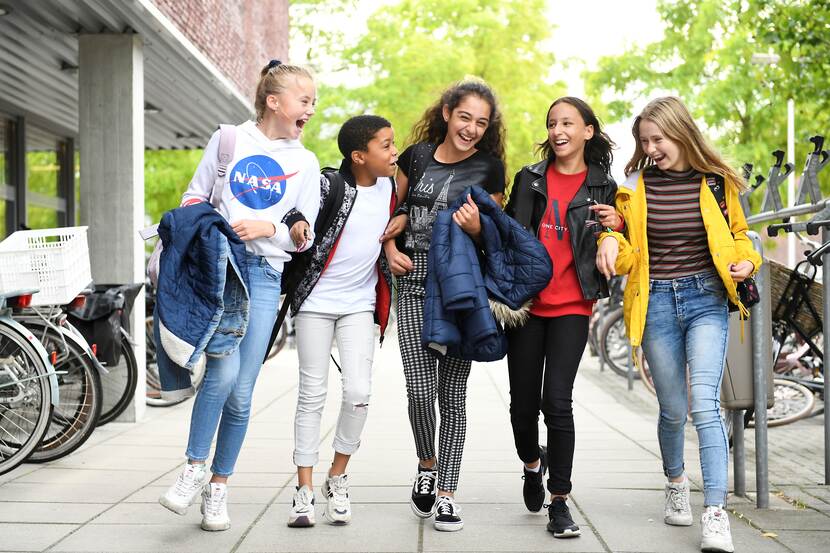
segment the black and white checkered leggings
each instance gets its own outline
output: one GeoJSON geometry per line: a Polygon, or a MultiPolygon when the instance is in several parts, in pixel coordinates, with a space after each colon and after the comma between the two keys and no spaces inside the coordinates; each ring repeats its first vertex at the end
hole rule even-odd
{"type": "Polygon", "coordinates": [[[466,388],[472,362],[449,357],[439,361],[428,353],[421,345],[427,259],[427,253],[415,253],[413,260],[414,269],[404,276],[398,278],[398,333],[408,397],[408,412],[419,459],[425,460],[435,457],[435,430],[436,426],[435,403],[437,395],[440,417],[437,489],[454,492],[457,487],[466,433],[466,388]]]}

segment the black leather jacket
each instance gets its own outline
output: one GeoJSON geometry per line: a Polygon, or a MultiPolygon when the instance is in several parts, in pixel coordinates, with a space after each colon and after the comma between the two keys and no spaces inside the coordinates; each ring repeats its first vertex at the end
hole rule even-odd
{"type": "MultiPolygon", "coordinates": [[[[614,180],[598,165],[589,165],[586,178],[567,208],[567,220],[578,278],[584,299],[593,300],[609,296],[607,281],[596,268],[596,258],[597,248],[596,239],[591,228],[586,228],[585,221],[590,218],[595,219],[588,207],[594,203],[614,205],[617,186],[614,180]]],[[[523,167],[515,176],[508,203],[505,212],[538,237],[540,223],[548,205],[546,176],[549,160],[544,160],[535,164],[523,167]]],[[[554,267],[558,260],[552,259],[554,267]]]]}

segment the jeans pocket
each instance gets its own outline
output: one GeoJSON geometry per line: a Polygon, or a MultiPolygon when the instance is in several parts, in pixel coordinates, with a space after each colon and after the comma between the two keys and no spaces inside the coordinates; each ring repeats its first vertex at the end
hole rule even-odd
{"type": "Polygon", "coordinates": [[[724,285],[719,276],[716,275],[708,277],[700,281],[699,287],[702,292],[722,298],[726,296],[726,290],[724,285]]]}
{"type": "Polygon", "coordinates": [[[266,261],[262,267],[263,272],[266,277],[278,283],[281,281],[281,273],[275,269],[266,261]]]}

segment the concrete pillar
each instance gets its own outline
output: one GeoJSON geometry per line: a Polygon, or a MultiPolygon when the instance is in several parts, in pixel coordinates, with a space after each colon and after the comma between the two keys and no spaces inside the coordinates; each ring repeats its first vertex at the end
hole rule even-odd
{"type": "MultiPolygon", "coordinates": [[[[144,246],[137,232],[144,224],[144,96],[143,49],[141,37],[134,34],[84,34],[79,37],[79,120],[81,185],[80,204],[81,224],[89,226],[89,241],[92,276],[96,283],[131,283],[144,281],[144,246]]],[[[138,421],[145,411],[145,364],[144,291],[136,299],[133,312],[131,333],[136,343],[135,352],[139,367],[139,376],[134,400],[119,420],[138,421]]]]}

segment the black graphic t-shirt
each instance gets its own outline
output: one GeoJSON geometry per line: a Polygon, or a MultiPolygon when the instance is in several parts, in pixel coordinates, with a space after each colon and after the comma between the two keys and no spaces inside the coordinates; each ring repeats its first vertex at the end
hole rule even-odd
{"type": "MultiPolygon", "coordinates": [[[[410,180],[406,202],[409,208],[409,219],[404,233],[405,247],[410,250],[425,251],[429,249],[433,225],[438,211],[445,209],[454,202],[468,186],[477,185],[492,194],[503,193],[505,186],[505,169],[501,160],[483,151],[476,151],[472,156],[455,163],[443,163],[436,160],[433,155],[428,161],[422,176],[417,183],[410,180]]],[[[399,157],[398,166],[405,175],[410,176],[415,145],[407,148],[399,157]]]]}

